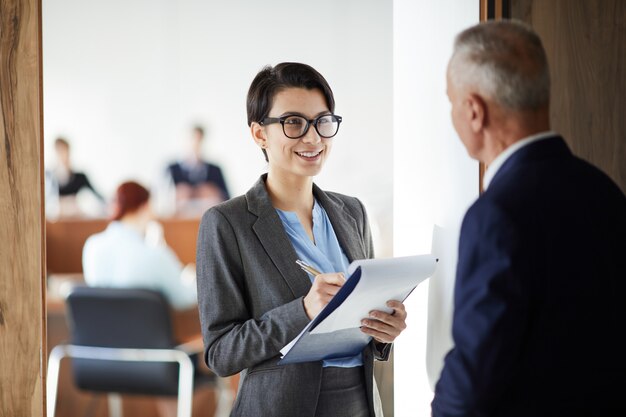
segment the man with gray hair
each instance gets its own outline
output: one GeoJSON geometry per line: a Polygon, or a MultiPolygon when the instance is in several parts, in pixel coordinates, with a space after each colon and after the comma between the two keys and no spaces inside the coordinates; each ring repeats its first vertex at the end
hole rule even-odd
{"type": "Polygon", "coordinates": [[[461,231],[454,303],[455,307],[452,332],[455,346],[446,356],[443,371],[436,386],[432,409],[433,417],[470,416],[540,417],[545,416],[626,416],[626,403],[623,399],[626,376],[626,357],[621,339],[626,321],[626,196],[603,172],[573,155],[562,138],[550,130],[549,105],[550,79],[546,56],[539,37],[526,25],[509,21],[481,23],[458,34],[447,73],[447,91],[451,104],[453,125],[471,157],[485,163],[484,192],[466,213],[461,231]]]}

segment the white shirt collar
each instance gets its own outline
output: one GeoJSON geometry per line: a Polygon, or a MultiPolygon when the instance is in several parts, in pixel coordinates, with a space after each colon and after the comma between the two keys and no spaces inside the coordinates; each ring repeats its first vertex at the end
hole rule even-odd
{"type": "Polygon", "coordinates": [[[483,189],[487,189],[490,183],[498,171],[507,159],[520,149],[534,142],[557,135],[554,131],[545,131],[527,137],[518,141],[511,145],[498,155],[487,168],[483,177],[483,189]]]}

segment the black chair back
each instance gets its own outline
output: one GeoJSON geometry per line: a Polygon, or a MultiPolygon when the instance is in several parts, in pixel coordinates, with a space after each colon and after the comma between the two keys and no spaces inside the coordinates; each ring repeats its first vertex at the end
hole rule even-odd
{"type": "MultiPolygon", "coordinates": [[[[86,287],[76,287],[67,298],[68,313],[72,344],[95,347],[152,349],[172,349],[175,345],[172,334],[169,306],[162,294],[156,291],[137,289],[121,289],[86,287]]],[[[178,364],[157,362],[135,362],[83,359],[73,359],[72,364],[76,385],[83,390],[125,393],[131,394],[176,395],[178,388],[178,364]]]]}

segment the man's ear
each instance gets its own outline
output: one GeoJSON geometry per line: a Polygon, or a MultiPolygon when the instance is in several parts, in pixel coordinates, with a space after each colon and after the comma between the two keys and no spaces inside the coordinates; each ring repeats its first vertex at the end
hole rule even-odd
{"type": "Polygon", "coordinates": [[[264,126],[263,126],[256,122],[252,122],[250,126],[251,134],[253,139],[258,146],[264,150],[267,146],[267,140],[265,132],[264,126]]]}
{"type": "Polygon", "coordinates": [[[485,127],[487,123],[487,119],[488,111],[487,105],[484,99],[480,96],[476,94],[470,94],[468,98],[466,103],[467,107],[467,114],[470,128],[474,133],[478,133],[482,131],[485,127]]]}

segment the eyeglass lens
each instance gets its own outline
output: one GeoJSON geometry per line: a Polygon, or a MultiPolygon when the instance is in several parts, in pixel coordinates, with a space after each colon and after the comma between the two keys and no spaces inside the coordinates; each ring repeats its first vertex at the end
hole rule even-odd
{"type": "MultiPolygon", "coordinates": [[[[298,138],[303,136],[307,133],[309,126],[308,120],[300,116],[289,116],[284,120],[283,127],[285,135],[290,138],[298,138]]],[[[318,118],[313,122],[317,132],[321,137],[329,138],[334,136],[337,132],[339,125],[337,118],[333,115],[326,115],[318,118]]]]}

